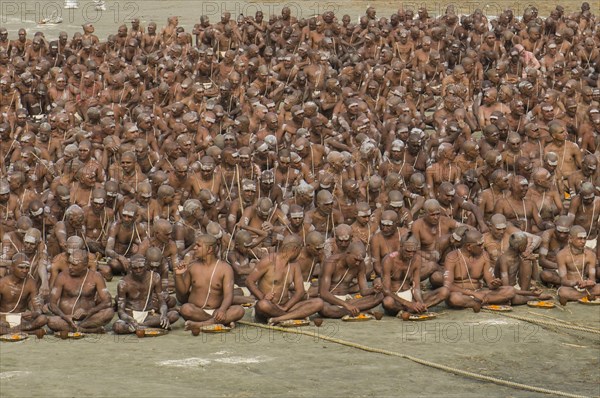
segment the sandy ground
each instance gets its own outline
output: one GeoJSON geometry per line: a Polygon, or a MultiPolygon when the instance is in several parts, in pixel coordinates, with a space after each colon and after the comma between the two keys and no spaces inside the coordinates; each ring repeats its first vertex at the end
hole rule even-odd
{"type": "MultiPolygon", "coordinates": [[[[19,343],[0,343],[0,396],[5,397],[31,397],[110,396],[126,393],[131,396],[160,397],[168,395],[234,397],[277,396],[311,397],[316,395],[334,397],[361,396],[432,396],[439,393],[453,397],[507,396],[514,397],[537,396],[532,393],[463,378],[402,359],[358,350],[311,337],[286,334],[241,325],[229,334],[193,336],[184,329],[180,320],[168,336],[140,339],[134,336],[97,335],[74,341],[48,336],[39,341],[33,337],[19,343]]],[[[320,328],[309,326],[305,330],[374,347],[402,353],[454,367],[521,383],[591,396],[600,396],[600,340],[597,335],[556,328],[544,328],[493,313],[448,310],[441,307],[434,310],[443,313],[438,319],[425,322],[406,322],[390,317],[362,323],[346,323],[336,320],[326,320],[320,328]]],[[[541,314],[600,329],[600,308],[571,303],[564,309],[541,310],[524,307],[516,308],[513,314],[546,320],[541,314]]],[[[116,281],[109,285],[111,291],[115,291],[116,281]]],[[[248,309],[245,320],[253,320],[248,309]]]]}

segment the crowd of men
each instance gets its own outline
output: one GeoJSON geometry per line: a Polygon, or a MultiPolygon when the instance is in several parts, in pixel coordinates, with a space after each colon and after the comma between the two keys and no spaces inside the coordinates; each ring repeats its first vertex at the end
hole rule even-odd
{"type": "Polygon", "coordinates": [[[437,305],[478,310],[487,304],[520,304],[554,297],[541,287],[556,287],[559,303],[600,297],[598,262],[600,90],[600,26],[587,3],[571,14],[559,5],[544,19],[530,6],[519,19],[508,9],[490,20],[479,10],[459,17],[450,6],[442,16],[431,17],[425,8],[398,11],[386,19],[370,6],[355,24],[347,14],[338,21],[332,11],[306,20],[292,17],[288,8],[266,20],[260,11],[253,17],[223,14],[217,23],[202,15],[199,24],[187,30],[172,16],[161,31],[153,21],[144,26],[136,19],[101,42],[89,23],[71,37],[63,31],[56,40],[20,29],[16,38],[0,27],[0,332],[33,331],[46,326],[53,331],[101,332],[118,315],[112,327],[115,333],[131,333],[146,327],[168,328],[182,316],[190,330],[215,324],[232,325],[246,314],[243,305],[253,305],[256,319],[273,324],[315,315],[332,318],[357,315],[382,305],[388,315],[424,312],[437,305]],[[112,297],[105,283],[118,276],[117,297],[112,297]]]}

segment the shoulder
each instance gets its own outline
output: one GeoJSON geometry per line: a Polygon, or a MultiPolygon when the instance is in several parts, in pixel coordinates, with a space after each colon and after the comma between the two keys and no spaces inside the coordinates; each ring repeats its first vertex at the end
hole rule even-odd
{"type": "Polygon", "coordinates": [[[67,281],[71,279],[67,272],[61,272],[56,279],[54,287],[55,286],[64,285],[67,281]]]}
{"type": "Polygon", "coordinates": [[[589,259],[590,258],[595,259],[596,257],[596,255],[593,250],[586,248],[584,249],[585,257],[589,259]]]}
{"type": "Polygon", "coordinates": [[[90,270],[90,275],[93,279],[96,282],[104,286],[106,286],[106,283],[104,278],[100,272],[90,270]]]}
{"type": "Polygon", "coordinates": [[[335,267],[336,264],[343,258],[344,254],[342,254],[338,253],[328,257],[325,262],[325,266],[331,266],[335,267]]]}
{"type": "Polygon", "coordinates": [[[445,263],[452,263],[458,261],[459,257],[459,251],[460,250],[456,249],[447,254],[446,258],[445,263]]]}
{"type": "MultiPolygon", "coordinates": [[[[37,282],[31,277],[27,277],[26,284],[27,289],[30,291],[37,291],[37,282]]],[[[1,284],[0,286],[1,288],[1,284]]]]}

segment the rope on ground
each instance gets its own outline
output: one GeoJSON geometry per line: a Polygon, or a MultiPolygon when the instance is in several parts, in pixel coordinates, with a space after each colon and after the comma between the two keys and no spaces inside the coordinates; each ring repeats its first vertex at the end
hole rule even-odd
{"type": "MultiPolygon", "coordinates": [[[[584,325],[577,323],[561,319],[537,312],[533,311],[527,311],[528,313],[533,315],[535,316],[542,317],[556,321],[562,324],[572,325],[576,326],[593,328],[593,327],[586,325],[584,325]]],[[[559,308],[561,307],[556,307],[559,308]]]]}
{"type": "Polygon", "coordinates": [[[593,328],[573,325],[564,323],[549,321],[542,320],[511,314],[504,312],[493,311],[484,309],[485,312],[497,314],[507,317],[512,318],[523,321],[541,325],[545,326],[549,326],[574,330],[578,331],[591,333],[600,335],[600,329],[593,328]]]}
{"type": "Polygon", "coordinates": [[[451,367],[408,355],[378,348],[367,346],[349,341],[327,336],[320,335],[314,332],[310,332],[293,328],[286,328],[245,321],[238,321],[239,324],[287,333],[304,335],[324,340],[365,351],[403,358],[419,364],[461,376],[517,389],[528,391],[542,393],[557,396],[577,398],[582,398],[586,396],[548,389],[505,380],[498,378],[451,367]]]}

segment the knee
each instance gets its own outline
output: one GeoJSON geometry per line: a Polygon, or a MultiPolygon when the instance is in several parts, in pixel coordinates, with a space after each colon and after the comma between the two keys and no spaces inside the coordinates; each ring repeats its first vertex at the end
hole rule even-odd
{"type": "Polygon", "coordinates": [[[232,313],[234,320],[235,321],[236,321],[244,317],[245,313],[245,311],[243,307],[239,305],[236,305],[231,307],[233,313],[232,313]]]}
{"type": "Polygon", "coordinates": [[[430,279],[432,286],[441,286],[443,283],[443,275],[440,271],[439,273],[437,270],[431,274],[430,279]]]}
{"type": "Polygon", "coordinates": [[[187,320],[188,319],[192,316],[193,312],[193,308],[191,304],[187,303],[181,306],[179,312],[182,317],[187,320]]]}
{"type": "Polygon", "coordinates": [[[108,266],[109,266],[112,273],[121,273],[124,269],[124,268],[120,261],[115,259],[113,259],[108,262],[108,266]]]}
{"type": "Polygon", "coordinates": [[[38,324],[40,328],[41,327],[47,324],[48,322],[49,317],[47,316],[42,314],[36,318],[36,324],[38,324]]]}
{"type": "Polygon", "coordinates": [[[110,322],[113,319],[115,312],[113,308],[107,308],[103,310],[99,313],[101,320],[106,324],[110,322]]]}
{"type": "Polygon", "coordinates": [[[324,301],[320,298],[315,298],[313,299],[316,307],[315,312],[317,312],[321,311],[324,307],[324,301]]]}
{"type": "Polygon", "coordinates": [[[128,334],[130,333],[129,326],[126,322],[122,320],[117,320],[113,325],[113,331],[117,334],[128,334]]]}
{"type": "Polygon", "coordinates": [[[514,287],[510,286],[503,286],[501,289],[501,293],[506,297],[509,299],[511,299],[516,295],[516,291],[514,287]]]}
{"type": "Polygon", "coordinates": [[[263,299],[262,299],[258,301],[257,301],[255,305],[256,310],[263,313],[269,312],[269,310],[271,306],[271,302],[267,300],[263,299]]]}
{"type": "Polygon", "coordinates": [[[442,286],[437,291],[438,297],[443,300],[448,298],[450,294],[450,290],[446,287],[442,286]]]}
{"type": "Polygon", "coordinates": [[[50,316],[47,321],[47,325],[51,330],[55,331],[66,330],[65,327],[65,323],[63,319],[57,316],[50,316]]]}
{"type": "Polygon", "coordinates": [[[109,282],[112,280],[113,276],[111,267],[107,265],[99,265],[98,268],[98,270],[106,281],[109,282]]]}
{"type": "Polygon", "coordinates": [[[459,306],[461,296],[463,296],[461,294],[456,292],[453,292],[448,295],[447,300],[448,305],[456,307],[457,306],[459,306]]]}
{"type": "Polygon", "coordinates": [[[390,309],[394,307],[395,301],[392,297],[386,296],[388,297],[384,297],[382,301],[382,306],[386,309],[390,309]]]}
{"type": "Polygon", "coordinates": [[[337,309],[337,307],[325,302],[323,302],[323,306],[321,310],[318,312],[324,317],[329,318],[336,317],[336,313],[335,309],[337,309]]]}
{"type": "Polygon", "coordinates": [[[166,301],[168,308],[172,308],[176,306],[177,303],[175,297],[171,296],[167,296],[169,297],[166,300],[166,301]]]}
{"type": "Polygon", "coordinates": [[[540,278],[543,282],[556,284],[560,283],[560,279],[558,275],[555,271],[545,270],[540,273],[540,278]]]}
{"type": "Polygon", "coordinates": [[[169,311],[167,314],[167,318],[168,318],[170,323],[172,324],[176,322],[179,318],[179,313],[176,311],[169,311]]]}

